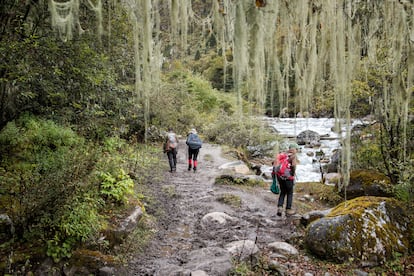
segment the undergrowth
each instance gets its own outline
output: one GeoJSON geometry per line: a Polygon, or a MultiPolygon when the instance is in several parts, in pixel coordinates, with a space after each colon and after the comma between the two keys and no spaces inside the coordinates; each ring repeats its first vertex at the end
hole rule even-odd
{"type": "Polygon", "coordinates": [[[153,169],[159,162],[158,157],[159,149],[149,146],[137,145],[116,137],[109,137],[100,145],[84,139],[68,127],[60,126],[53,122],[27,114],[17,120],[9,123],[0,133],[0,151],[1,155],[0,166],[1,193],[0,210],[9,217],[13,224],[13,231],[0,236],[2,240],[0,267],[4,273],[21,269],[30,270],[32,256],[18,253],[28,248],[52,257],[55,262],[69,258],[78,247],[94,246],[99,238],[101,232],[108,228],[113,216],[117,216],[128,211],[132,205],[141,207],[145,211],[145,197],[140,186],[155,175],[153,169]],[[21,257],[9,259],[10,254],[21,257]]]}

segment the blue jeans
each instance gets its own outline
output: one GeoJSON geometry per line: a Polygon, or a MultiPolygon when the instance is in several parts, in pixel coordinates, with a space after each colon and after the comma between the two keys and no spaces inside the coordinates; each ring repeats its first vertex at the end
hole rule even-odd
{"type": "Polygon", "coordinates": [[[283,207],[285,198],[286,196],[286,209],[290,209],[292,208],[293,194],[294,180],[285,180],[278,177],[278,180],[280,188],[280,193],[278,201],[278,207],[283,207]]]}

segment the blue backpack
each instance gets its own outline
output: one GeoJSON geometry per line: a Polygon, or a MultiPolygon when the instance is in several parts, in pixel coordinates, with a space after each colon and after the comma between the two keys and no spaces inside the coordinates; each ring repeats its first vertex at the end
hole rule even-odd
{"type": "Polygon", "coordinates": [[[197,134],[191,133],[188,137],[186,143],[191,149],[198,149],[202,147],[202,142],[197,134]]]}

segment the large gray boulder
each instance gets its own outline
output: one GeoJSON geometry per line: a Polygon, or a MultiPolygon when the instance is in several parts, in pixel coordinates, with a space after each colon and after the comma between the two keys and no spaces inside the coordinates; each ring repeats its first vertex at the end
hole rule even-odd
{"type": "Polygon", "coordinates": [[[320,136],[317,132],[310,130],[306,130],[302,132],[296,137],[296,138],[298,145],[311,145],[318,144],[320,141],[320,136]]]}
{"type": "Polygon", "coordinates": [[[384,261],[392,259],[396,252],[406,253],[410,247],[410,235],[411,223],[401,203],[394,199],[382,197],[359,197],[340,204],[324,217],[311,223],[308,227],[305,236],[305,243],[308,249],[314,254],[323,259],[339,262],[359,262],[365,265],[378,265],[384,261]]]}

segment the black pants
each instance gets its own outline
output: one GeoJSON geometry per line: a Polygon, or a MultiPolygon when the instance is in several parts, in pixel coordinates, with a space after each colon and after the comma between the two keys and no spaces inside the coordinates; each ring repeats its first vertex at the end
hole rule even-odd
{"type": "Polygon", "coordinates": [[[197,167],[197,158],[199,153],[199,149],[191,149],[189,146],[188,148],[188,167],[189,171],[193,166],[194,171],[196,171],[197,167]]]}
{"type": "Polygon", "coordinates": [[[189,161],[191,158],[193,161],[197,161],[198,153],[199,153],[199,149],[191,149],[189,146],[188,149],[188,157],[189,161]]]}
{"type": "Polygon", "coordinates": [[[169,160],[170,171],[174,171],[176,170],[177,158],[177,150],[178,149],[174,148],[167,151],[168,160],[169,160]]]}
{"type": "Polygon", "coordinates": [[[292,207],[293,196],[294,180],[285,180],[278,177],[278,180],[280,188],[280,193],[278,201],[278,207],[283,207],[285,198],[286,196],[286,209],[291,209],[292,207]]]}

